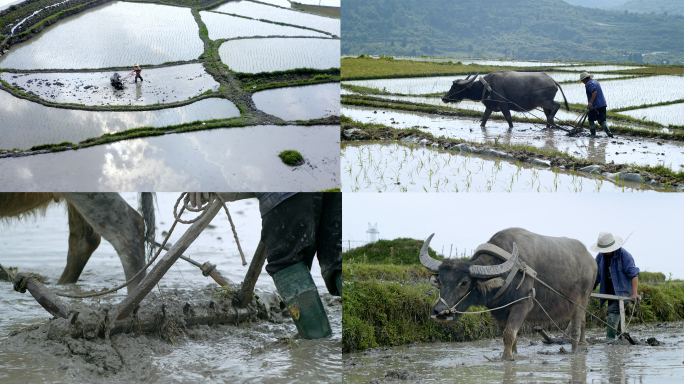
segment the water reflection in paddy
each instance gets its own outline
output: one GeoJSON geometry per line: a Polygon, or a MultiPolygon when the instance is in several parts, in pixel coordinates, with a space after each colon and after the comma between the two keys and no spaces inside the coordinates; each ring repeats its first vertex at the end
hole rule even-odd
{"type": "Polygon", "coordinates": [[[201,11],[200,16],[207,27],[209,32],[209,38],[213,40],[234,38],[239,37],[266,36],[300,36],[331,37],[323,33],[301,28],[286,26],[254,20],[213,12],[201,11]]]}
{"type": "Polygon", "coordinates": [[[565,132],[556,130],[545,130],[542,124],[515,122],[513,130],[509,130],[507,122],[499,120],[489,120],[486,129],[481,129],[478,118],[445,117],[421,113],[383,110],[374,108],[343,106],[342,114],[362,123],[377,123],[396,128],[408,128],[415,127],[439,137],[457,138],[479,143],[498,141],[503,144],[531,145],[541,149],[564,151],[576,157],[606,163],[613,161],[620,164],[636,163],[642,165],[656,165],[663,164],[677,171],[681,169],[679,165],[684,163],[684,145],[677,142],[654,139],[629,137],[620,137],[609,139],[599,133],[597,138],[581,137],[568,137],[565,132]]]}
{"type": "Polygon", "coordinates": [[[0,185],[7,191],[48,190],[93,191],[176,191],[180,190],[301,191],[318,191],[339,187],[339,126],[257,126],[193,132],[129,140],[77,150],[24,157],[0,159],[0,185]],[[277,155],[284,150],[298,150],[303,156],[307,164],[292,168],[284,164],[277,155]]]}
{"type": "Polygon", "coordinates": [[[36,145],[61,143],[66,141],[76,143],[91,137],[98,137],[106,133],[111,133],[139,127],[161,127],[197,121],[227,118],[239,116],[240,112],[234,104],[226,99],[216,98],[204,99],[185,106],[149,111],[125,111],[107,112],[75,110],[49,107],[22,99],[16,98],[4,91],[0,90],[0,149],[28,149],[36,145]]]}
{"type": "Polygon", "coordinates": [[[633,117],[639,119],[643,119],[665,125],[684,125],[684,104],[680,103],[669,105],[637,109],[620,112],[621,114],[633,117]]]}
{"type": "MultiPolygon", "coordinates": [[[[128,77],[124,82],[125,86],[124,90],[117,90],[110,84],[110,77],[114,71],[72,73],[68,72],[32,73],[0,73],[0,79],[19,88],[26,93],[33,93],[45,100],[58,103],[69,103],[93,106],[112,105],[148,105],[169,103],[183,101],[199,95],[209,90],[216,90],[219,85],[206,71],[201,63],[189,64],[150,69],[146,69],[141,73],[145,81],[134,83],[134,76],[128,77]]],[[[130,73],[119,71],[122,78],[130,73]]]]}
{"type": "Polygon", "coordinates": [[[348,142],[342,145],[341,162],[342,192],[349,192],[602,192],[629,192],[654,191],[650,187],[630,182],[610,180],[583,173],[544,167],[536,167],[526,163],[516,162],[471,154],[439,150],[401,142],[374,142],[348,142]]]}
{"type": "Polygon", "coordinates": [[[253,94],[253,100],[257,108],[267,113],[288,121],[297,120],[306,120],[325,117],[333,115],[339,115],[340,111],[340,87],[339,83],[325,83],[299,87],[291,87],[274,89],[257,92],[253,94]]]}
{"type": "Polygon", "coordinates": [[[249,17],[255,19],[261,19],[294,25],[303,26],[314,29],[327,32],[336,36],[340,36],[340,19],[331,18],[312,14],[295,10],[284,9],[248,1],[236,1],[223,4],[212,11],[239,15],[249,17]]]}
{"type": "Polygon", "coordinates": [[[131,66],[135,62],[142,64],[159,64],[167,62],[197,59],[203,51],[203,45],[197,32],[197,25],[189,9],[185,8],[160,5],[123,2],[112,2],[85,11],[46,28],[37,36],[25,42],[12,46],[7,54],[0,57],[0,68],[29,69],[66,69],[101,68],[131,66]]]}
{"type": "Polygon", "coordinates": [[[299,38],[261,38],[259,39],[244,39],[228,41],[222,44],[219,49],[219,53],[222,62],[235,72],[252,73],[282,71],[301,68],[327,69],[340,67],[339,55],[340,49],[340,39],[299,38]]]}

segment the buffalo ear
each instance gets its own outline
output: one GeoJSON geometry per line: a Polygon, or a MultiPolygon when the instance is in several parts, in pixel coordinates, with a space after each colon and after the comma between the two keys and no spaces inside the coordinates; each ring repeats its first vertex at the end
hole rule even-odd
{"type": "Polygon", "coordinates": [[[431,275],[429,279],[430,284],[435,287],[437,288],[441,288],[439,286],[439,283],[437,279],[437,275],[431,275]]]}
{"type": "Polygon", "coordinates": [[[497,277],[492,279],[486,280],[482,280],[478,279],[476,283],[479,290],[481,290],[483,294],[488,292],[489,291],[499,287],[503,286],[504,282],[503,278],[497,277]]]}

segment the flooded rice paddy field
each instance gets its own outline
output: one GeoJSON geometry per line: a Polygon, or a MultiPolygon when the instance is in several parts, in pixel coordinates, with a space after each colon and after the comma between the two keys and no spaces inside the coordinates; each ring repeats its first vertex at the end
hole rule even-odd
{"type": "Polygon", "coordinates": [[[673,141],[635,137],[617,137],[610,139],[604,136],[603,132],[597,132],[597,138],[584,137],[568,137],[564,131],[544,129],[544,124],[514,122],[514,129],[509,131],[507,122],[500,120],[489,120],[485,129],[480,128],[479,118],[470,118],[446,117],[422,113],[384,110],[374,108],[345,106],[341,109],[343,115],[363,123],[376,123],[401,129],[416,127],[437,137],[455,138],[477,143],[496,142],[508,145],[530,145],[541,149],[564,151],[576,157],[604,163],[651,165],[665,165],[676,171],[681,170],[680,164],[684,164],[684,143],[673,141]]]}
{"type": "MultiPolygon", "coordinates": [[[[461,74],[460,76],[444,76],[430,77],[408,78],[380,79],[368,80],[344,81],[343,84],[373,88],[382,91],[392,93],[410,95],[422,95],[427,94],[442,93],[446,94],[452,86],[452,82],[456,79],[463,78],[461,74]]],[[[576,74],[559,72],[545,72],[558,82],[577,80],[580,75],[576,74]]],[[[608,75],[598,74],[594,77],[598,80],[602,79],[623,77],[626,75],[608,75]]],[[[563,89],[569,85],[562,85],[563,89]]]]}
{"type": "Polygon", "coordinates": [[[8,191],[50,190],[89,191],[128,191],[223,190],[262,191],[275,190],[318,191],[339,187],[339,161],[340,135],[338,126],[255,126],[252,127],[209,130],[127,140],[75,150],[31,156],[1,159],[0,182],[8,191]],[[296,150],[302,154],[305,164],[295,167],[286,166],[277,155],[283,150],[296,150]]]}
{"type": "MultiPolygon", "coordinates": [[[[630,330],[632,336],[644,341],[651,336],[664,343],[660,346],[637,345],[633,346],[611,345],[589,345],[587,353],[559,353],[560,345],[544,345],[538,335],[518,336],[518,354],[515,362],[504,362],[495,358],[500,357],[503,347],[502,338],[497,339],[450,343],[420,343],[389,348],[377,348],[358,353],[343,354],[344,383],[367,383],[375,379],[382,383],[389,371],[407,370],[411,377],[407,383],[448,381],[454,383],[504,383],[508,384],[523,383],[669,383],[682,381],[684,377],[684,367],[682,355],[684,350],[684,323],[663,323],[658,326],[633,326],[630,330]],[[494,361],[489,362],[483,355],[494,361]]],[[[595,328],[587,330],[588,337],[605,338],[605,330],[595,328]]],[[[564,350],[570,351],[570,345],[563,345],[564,350]]]]}
{"type": "Polygon", "coordinates": [[[206,11],[200,11],[201,20],[206,24],[209,34],[209,38],[213,40],[222,39],[227,39],[240,37],[267,36],[279,36],[330,37],[329,35],[307,29],[281,25],[224,14],[206,11]]]}
{"type": "Polygon", "coordinates": [[[326,117],[329,116],[339,116],[340,112],[340,87],[339,83],[324,83],[322,84],[294,87],[281,88],[261,91],[253,94],[253,100],[257,108],[267,113],[288,121],[299,120],[306,120],[326,117]]]}
{"type": "Polygon", "coordinates": [[[634,66],[612,65],[587,65],[581,64],[579,65],[573,65],[570,67],[563,67],[562,70],[570,70],[579,72],[583,72],[585,71],[590,73],[599,72],[604,72],[617,71],[637,69],[644,67],[638,66],[634,66]]]}
{"type": "Polygon", "coordinates": [[[27,100],[16,98],[4,91],[0,90],[0,139],[0,149],[27,149],[39,145],[66,142],[76,143],[89,138],[98,137],[106,133],[112,133],[140,127],[162,127],[204,120],[229,118],[240,116],[238,108],[230,101],[220,98],[204,99],[184,106],[148,111],[126,111],[106,112],[77,110],[48,107],[27,100]]]}
{"type": "Polygon", "coordinates": [[[259,2],[264,3],[270,4],[281,7],[287,8],[291,8],[291,3],[287,0],[259,0],[259,2]]]}
{"type": "MultiPolygon", "coordinates": [[[[318,341],[298,340],[294,349],[276,341],[281,337],[291,337],[296,331],[291,319],[278,323],[262,321],[234,326],[215,326],[203,329],[207,336],[193,339],[189,337],[176,337],[173,345],[154,336],[136,337],[131,345],[123,344],[125,337],[113,336],[127,364],[145,367],[138,371],[126,368],[115,374],[100,375],[87,364],[78,366],[72,356],[59,356],[50,349],[40,351],[29,345],[19,350],[13,348],[9,333],[31,325],[43,323],[51,317],[30,295],[15,292],[9,282],[0,282],[0,301],[3,311],[0,321],[0,382],[46,382],[61,383],[86,382],[115,383],[138,382],[255,382],[294,382],[300,380],[303,371],[315,382],[341,382],[341,306],[339,300],[327,294],[318,263],[313,262],[312,275],[324,302],[334,333],[330,338],[318,341]]],[[[47,277],[47,288],[75,293],[89,292],[121,284],[124,279],[123,269],[114,248],[104,239],[85,268],[78,283],[60,286],[55,285],[66,263],[69,231],[65,206],[52,205],[44,217],[0,228],[0,244],[4,251],[0,261],[4,267],[18,267],[20,271],[35,272],[47,277]]],[[[242,266],[226,214],[219,214],[184,254],[202,263],[208,261],[216,265],[223,275],[234,282],[241,282],[248,269],[242,266]]],[[[246,259],[250,261],[260,239],[261,221],[258,203],[254,198],[228,204],[246,259]]],[[[178,292],[187,295],[193,295],[198,290],[217,286],[212,280],[201,275],[197,268],[179,259],[159,283],[160,291],[168,296],[178,292]]],[[[179,193],[158,193],[156,207],[157,240],[161,241],[173,222],[172,210],[179,193]]],[[[124,290],[100,299],[64,299],[69,303],[118,303],[126,296],[124,290]]],[[[272,280],[264,270],[256,285],[256,294],[265,294],[276,291],[272,280]]],[[[180,223],[169,239],[172,243],[177,241],[188,227],[180,223]]],[[[123,197],[134,209],[138,205],[136,193],[123,193],[123,197]]]]}
{"type": "Polygon", "coordinates": [[[279,8],[264,4],[243,0],[244,1],[230,2],[221,5],[212,10],[216,12],[232,14],[249,17],[255,19],[265,19],[276,22],[307,27],[326,32],[336,36],[340,36],[340,19],[331,18],[294,10],[279,8]]]}
{"type": "Polygon", "coordinates": [[[219,53],[222,62],[235,72],[250,73],[284,71],[299,68],[328,69],[340,67],[339,57],[340,45],[340,39],[300,38],[262,38],[258,39],[243,39],[224,42],[219,49],[219,53]]]}
{"type": "Polygon", "coordinates": [[[167,62],[197,59],[203,51],[203,44],[197,32],[197,25],[189,9],[162,5],[124,2],[111,2],[85,11],[48,27],[34,38],[11,47],[8,53],[0,57],[0,68],[25,69],[89,69],[131,66],[135,62],[142,64],[161,64],[167,62]]]}
{"type": "Polygon", "coordinates": [[[528,163],[516,162],[473,154],[463,154],[458,152],[438,150],[410,143],[386,141],[388,142],[363,142],[343,143],[341,155],[342,192],[542,192],[637,192],[661,190],[637,183],[611,180],[598,176],[546,167],[536,167],[528,163]]]}
{"type": "MultiPolygon", "coordinates": [[[[128,77],[124,82],[125,86],[124,90],[117,90],[110,84],[110,77],[114,71],[90,72],[75,73],[71,72],[11,73],[5,72],[0,75],[0,79],[16,87],[23,92],[38,95],[41,99],[57,103],[83,104],[89,106],[124,105],[146,105],[172,103],[188,100],[210,90],[215,92],[220,84],[208,74],[201,63],[192,63],[183,65],[146,69],[141,74],[143,82],[134,82],[135,75],[128,77]]],[[[123,78],[129,75],[130,71],[118,71],[123,78]]]]}
{"type": "MultiPolygon", "coordinates": [[[[657,76],[610,81],[601,85],[608,105],[608,109],[622,108],[684,99],[684,76],[657,76]]],[[[585,88],[583,84],[580,83],[574,86],[567,86],[563,88],[568,102],[573,103],[586,104],[587,100],[585,88]]],[[[559,91],[555,96],[555,101],[562,102],[562,96],[559,91]]]]}
{"type": "Polygon", "coordinates": [[[342,0],[297,0],[292,2],[294,2],[310,5],[318,5],[332,7],[340,7],[341,1],[342,0]]]}
{"type": "Polygon", "coordinates": [[[675,104],[638,109],[631,110],[620,112],[620,114],[629,116],[634,118],[647,120],[648,121],[652,121],[664,125],[684,125],[684,104],[681,103],[675,104]]]}

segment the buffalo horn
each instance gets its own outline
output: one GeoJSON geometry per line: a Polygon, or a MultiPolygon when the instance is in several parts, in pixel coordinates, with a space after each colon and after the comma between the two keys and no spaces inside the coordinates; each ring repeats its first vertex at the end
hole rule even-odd
{"type": "MultiPolygon", "coordinates": [[[[512,254],[509,260],[501,264],[488,266],[482,265],[472,265],[469,269],[471,277],[478,278],[491,278],[501,276],[509,272],[517,263],[519,254],[517,246],[514,241],[512,254]]],[[[421,260],[422,263],[422,257],[421,260]]]]}
{"type": "Polygon", "coordinates": [[[427,269],[433,272],[438,272],[441,261],[436,260],[430,257],[428,252],[429,244],[431,240],[434,235],[434,233],[428,237],[424,243],[421,248],[420,255],[420,261],[423,266],[427,269]]]}

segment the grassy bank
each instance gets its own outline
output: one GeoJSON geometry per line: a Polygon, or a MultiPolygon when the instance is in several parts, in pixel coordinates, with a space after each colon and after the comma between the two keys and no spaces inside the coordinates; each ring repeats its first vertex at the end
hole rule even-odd
{"type": "Polygon", "coordinates": [[[338,18],[339,20],[341,11],[340,7],[321,6],[304,4],[299,3],[295,2],[291,2],[292,8],[298,10],[304,11],[330,17],[338,18]]]}
{"type": "MultiPolygon", "coordinates": [[[[467,341],[501,336],[493,319],[488,313],[461,316],[456,322],[440,323],[430,319],[430,311],[438,297],[438,291],[427,282],[431,273],[421,266],[418,259],[418,250],[423,241],[408,239],[383,240],[343,253],[343,276],[344,280],[343,305],[343,353],[375,347],[401,345],[416,342],[445,341],[467,341]]],[[[662,273],[641,272],[640,277],[639,291],[643,298],[642,304],[638,306],[631,324],[682,320],[684,316],[684,282],[667,281],[662,273]]],[[[605,319],[605,306],[598,311],[599,300],[593,298],[588,309],[605,319]]],[[[599,324],[592,317],[587,316],[588,324],[599,324]]],[[[440,258],[431,248],[430,256],[440,258]]],[[[531,332],[526,326],[520,333],[531,332]]],[[[627,316],[631,315],[631,308],[628,308],[627,316]]],[[[482,308],[472,307],[471,311],[482,308]]],[[[547,328],[555,333],[555,328],[547,328]]]]}
{"type": "MultiPolygon", "coordinates": [[[[487,73],[504,69],[529,72],[539,72],[550,71],[555,66],[543,67],[490,66],[475,64],[465,65],[459,62],[437,62],[406,60],[398,60],[388,57],[372,58],[364,55],[354,58],[345,58],[341,60],[342,80],[354,80],[388,78],[419,77],[454,75],[463,75],[480,72],[487,73]]],[[[684,74],[684,66],[645,66],[647,67],[632,70],[616,71],[610,71],[611,74],[655,75],[674,74],[684,74]]],[[[560,68],[560,70],[574,70],[570,68],[560,68]]]]}

